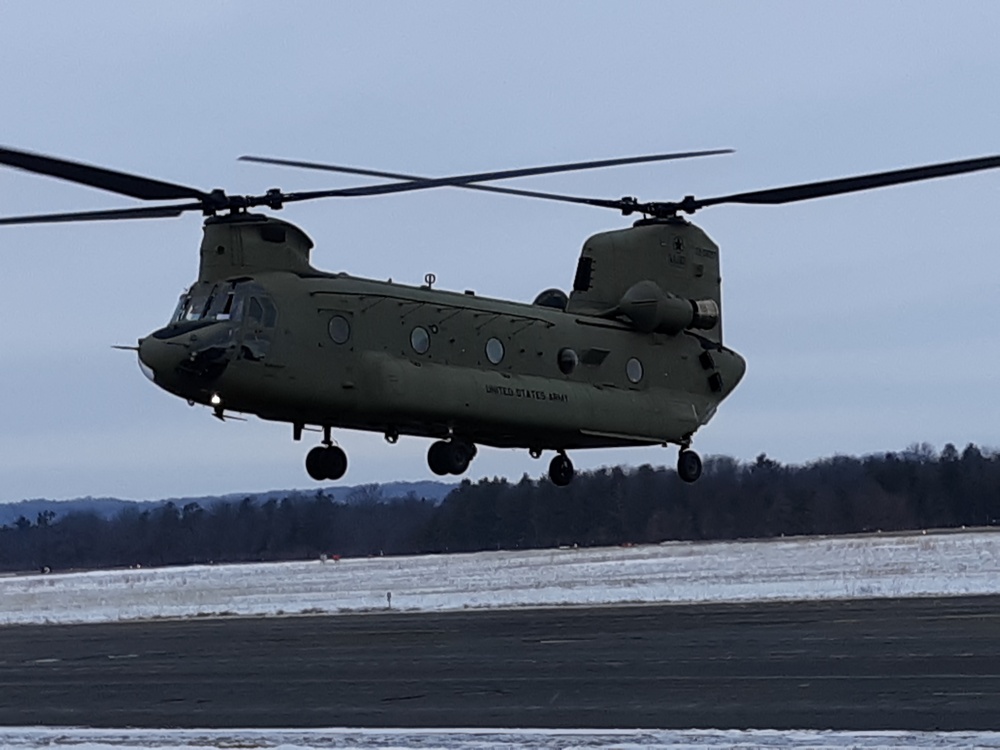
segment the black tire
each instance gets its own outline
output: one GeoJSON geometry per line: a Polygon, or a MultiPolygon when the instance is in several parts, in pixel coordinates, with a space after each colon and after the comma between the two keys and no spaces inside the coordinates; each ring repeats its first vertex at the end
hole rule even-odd
{"type": "Polygon", "coordinates": [[[335,481],[341,479],[347,471],[348,462],[346,454],[340,447],[334,446],[330,446],[325,449],[324,461],[326,476],[328,480],[335,481]]]}
{"type": "Polygon", "coordinates": [[[677,469],[677,475],[685,482],[692,483],[698,480],[702,473],[702,462],[700,457],[695,451],[689,450],[683,450],[678,454],[677,469]]]}
{"type": "Polygon", "coordinates": [[[460,440],[453,440],[449,441],[437,441],[432,444],[428,452],[428,464],[432,472],[440,476],[449,475],[462,475],[468,468],[470,463],[477,451],[474,444],[460,440]]]}
{"type": "Polygon", "coordinates": [[[322,446],[317,446],[309,451],[305,460],[306,471],[313,480],[322,481],[326,479],[325,454],[326,449],[322,446]]]}
{"type": "Polygon", "coordinates": [[[448,443],[451,454],[451,464],[449,468],[449,473],[457,476],[465,473],[477,452],[477,447],[473,444],[465,441],[457,440],[453,440],[448,443]]]}
{"type": "Polygon", "coordinates": [[[347,455],[341,448],[334,446],[318,446],[309,451],[306,458],[306,470],[310,477],[317,481],[336,481],[343,477],[347,469],[347,455]]]}
{"type": "Polygon", "coordinates": [[[550,463],[549,468],[549,476],[551,481],[557,486],[563,487],[569,485],[573,478],[575,471],[571,460],[565,455],[559,454],[554,457],[550,463]]]}
{"type": "Polygon", "coordinates": [[[444,476],[451,473],[452,459],[452,455],[451,446],[446,441],[436,441],[430,447],[428,451],[427,458],[428,465],[432,472],[439,476],[444,476]]]}

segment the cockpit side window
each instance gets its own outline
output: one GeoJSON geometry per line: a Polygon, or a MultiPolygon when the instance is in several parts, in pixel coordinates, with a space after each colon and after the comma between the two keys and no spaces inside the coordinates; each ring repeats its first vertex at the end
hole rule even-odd
{"type": "Polygon", "coordinates": [[[268,355],[273,334],[272,330],[275,325],[277,316],[277,309],[269,297],[261,291],[255,291],[254,295],[247,298],[244,306],[246,319],[243,329],[241,356],[245,359],[253,361],[260,361],[265,359],[268,355]]]}
{"type": "Polygon", "coordinates": [[[264,313],[263,307],[256,297],[252,297],[250,301],[247,317],[252,324],[260,325],[263,323],[264,313]]]}
{"type": "Polygon", "coordinates": [[[250,298],[247,315],[250,322],[255,325],[265,328],[273,328],[276,322],[277,312],[275,305],[267,296],[255,296],[250,298]]]}

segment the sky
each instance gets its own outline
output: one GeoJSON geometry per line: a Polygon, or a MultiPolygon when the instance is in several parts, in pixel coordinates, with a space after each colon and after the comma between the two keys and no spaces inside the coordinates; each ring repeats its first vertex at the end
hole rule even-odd
{"type": "MultiPolygon", "coordinates": [[[[322,161],[393,171],[440,175],[678,150],[735,148],[735,155],[516,180],[510,186],[597,197],[661,200],[708,196],[1000,153],[1000,5],[987,2],[644,3],[534,2],[305,3],[5,4],[0,34],[0,143],[202,188],[238,193],[347,187],[367,180],[237,162],[242,153],[322,161]]],[[[832,455],[901,450],[913,442],[1000,445],[998,249],[999,170],[778,207],[718,206],[694,218],[722,248],[725,341],[748,359],[747,377],[694,442],[698,452],[801,463],[832,455]]],[[[290,426],[251,420],[224,423],[151,385],[139,372],[133,353],[113,350],[165,325],[180,293],[197,277],[200,216],[171,219],[0,228],[0,352],[0,501],[96,496],[150,499],[312,486],[302,467],[308,443],[293,443],[290,426]]],[[[577,255],[587,235],[630,224],[611,210],[449,189],[406,194],[316,201],[289,206],[279,214],[314,238],[314,266],[417,285],[431,271],[439,287],[528,302],[543,288],[571,286],[577,255]]],[[[2,215],[134,206],[129,198],[0,167],[2,215]]],[[[425,439],[405,438],[392,447],[376,434],[343,431],[336,436],[351,458],[345,484],[428,478],[425,439]]],[[[541,475],[547,465],[520,451],[483,449],[467,477],[541,475]]],[[[675,463],[674,447],[574,452],[576,467],[675,463]]]]}

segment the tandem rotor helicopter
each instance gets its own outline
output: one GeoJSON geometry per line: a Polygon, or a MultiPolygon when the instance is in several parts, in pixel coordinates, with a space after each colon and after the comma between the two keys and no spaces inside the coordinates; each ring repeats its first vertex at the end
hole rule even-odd
{"type": "Polygon", "coordinates": [[[314,480],[338,480],[347,471],[347,455],[332,439],[332,428],[377,431],[394,444],[402,434],[434,439],[427,453],[428,467],[437,475],[464,474],[480,445],[527,449],[534,458],[553,450],[548,476],[555,485],[569,485],[575,472],[567,451],[589,448],[678,444],[677,473],[687,483],[698,480],[703,466],[691,440],[743,378],[745,359],[723,344],[719,247],[683,215],[718,204],[781,204],[1000,167],[999,155],[701,199],[689,196],[678,202],[588,198],[482,184],[510,178],[730,153],[725,149],[631,157],[435,178],[274,158],[240,157],[246,161],[383,178],[391,181],[361,187],[305,192],[269,190],[260,195],[228,195],[24,151],[0,148],[0,164],[147,201],[184,201],[140,207],[0,218],[2,225],[175,217],[195,210],[205,216],[198,278],[182,296],[168,324],[138,340],[139,367],[156,385],[190,402],[209,406],[217,418],[240,412],[290,424],[296,441],[307,427],[322,430],[322,442],[307,453],[306,470],[314,480]],[[599,233],[585,240],[570,290],[546,289],[530,304],[435,289],[431,273],[419,287],[319,271],[310,265],[311,239],[296,225],[250,210],[321,198],[381,195],[450,186],[595,206],[643,216],[630,227],[599,233]]]}

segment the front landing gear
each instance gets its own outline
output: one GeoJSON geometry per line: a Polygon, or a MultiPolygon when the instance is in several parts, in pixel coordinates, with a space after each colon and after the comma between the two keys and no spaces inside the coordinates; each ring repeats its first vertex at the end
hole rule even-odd
{"type": "Polygon", "coordinates": [[[551,461],[549,467],[549,477],[553,484],[557,486],[562,487],[569,485],[573,478],[575,472],[574,467],[570,459],[564,453],[560,452],[551,461]]]}
{"type": "Polygon", "coordinates": [[[308,452],[305,463],[307,472],[312,479],[319,481],[329,480],[331,481],[338,480],[343,477],[347,469],[347,455],[339,446],[329,446],[317,446],[308,452]]]}
{"type": "Polygon", "coordinates": [[[695,482],[701,476],[703,467],[700,456],[694,451],[685,447],[678,453],[677,468],[677,474],[684,482],[691,483],[695,482]]]}
{"type": "Polygon", "coordinates": [[[454,439],[447,441],[440,440],[433,443],[429,448],[427,457],[428,465],[432,472],[441,477],[448,474],[461,475],[466,471],[477,452],[475,445],[463,440],[454,439]]]}
{"type": "MultiPolygon", "coordinates": [[[[307,472],[311,478],[317,481],[335,481],[343,477],[346,472],[348,463],[346,453],[338,446],[333,445],[331,437],[331,427],[324,425],[323,430],[323,444],[314,448],[307,454],[305,462],[307,472]]],[[[294,427],[293,437],[297,440],[301,438],[302,426],[297,424],[294,427]]]]}

